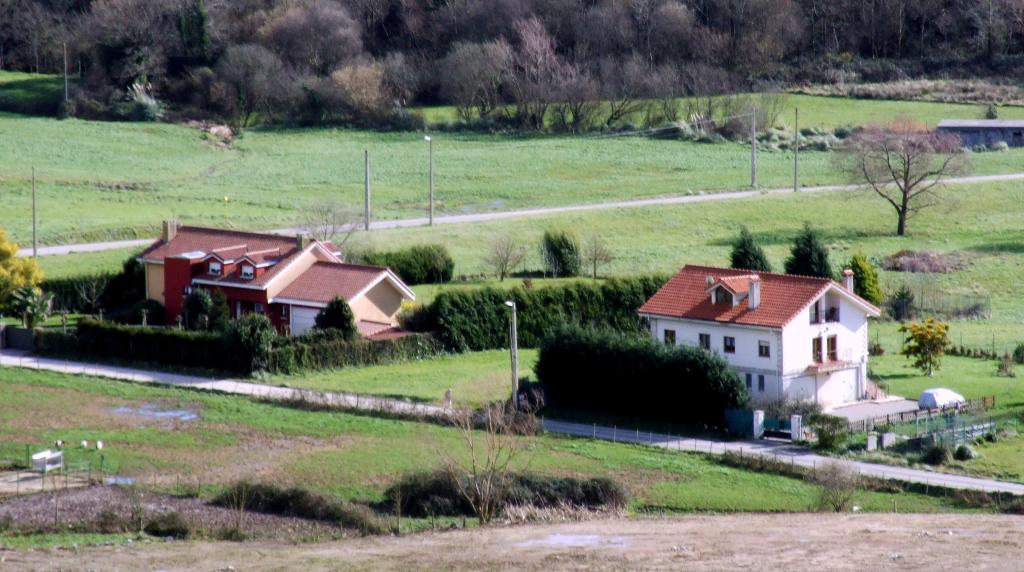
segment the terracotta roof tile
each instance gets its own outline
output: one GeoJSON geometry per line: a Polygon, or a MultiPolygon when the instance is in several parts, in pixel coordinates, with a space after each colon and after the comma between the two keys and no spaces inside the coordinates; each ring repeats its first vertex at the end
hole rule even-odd
{"type": "Polygon", "coordinates": [[[277,235],[197,227],[183,226],[178,228],[175,238],[168,242],[159,239],[139,256],[144,259],[162,262],[166,258],[192,252],[210,253],[219,249],[229,249],[232,255],[247,252],[263,251],[277,248],[282,255],[297,250],[296,238],[277,235]]]}
{"type": "Polygon", "coordinates": [[[673,277],[639,309],[639,313],[776,328],[781,328],[807,307],[830,287],[835,287],[871,308],[875,308],[830,279],[769,273],[757,273],[761,283],[761,301],[759,307],[750,310],[746,296],[735,307],[730,303],[712,304],[708,293],[708,277],[745,293],[749,287],[750,271],[688,265],[673,277]]]}
{"type": "Polygon", "coordinates": [[[387,270],[377,267],[340,263],[317,262],[308,269],[280,292],[277,297],[321,303],[327,303],[336,297],[341,296],[349,300],[380,277],[387,270]]]}

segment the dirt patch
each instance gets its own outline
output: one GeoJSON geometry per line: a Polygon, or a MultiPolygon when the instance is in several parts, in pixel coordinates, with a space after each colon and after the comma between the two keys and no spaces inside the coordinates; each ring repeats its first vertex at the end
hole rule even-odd
{"type": "Polygon", "coordinates": [[[234,510],[210,505],[201,499],[187,498],[117,486],[95,486],[86,488],[36,494],[8,500],[0,503],[0,522],[10,518],[11,531],[98,530],[112,522],[129,522],[141,511],[143,519],[148,521],[157,515],[178,512],[200,537],[215,537],[219,531],[233,527],[240,522],[243,534],[250,539],[291,541],[309,539],[327,539],[339,537],[347,531],[333,524],[288,517],[246,512],[239,521],[239,513],[234,510]]]}
{"type": "Polygon", "coordinates": [[[186,126],[200,131],[203,142],[207,145],[214,148],[224,150],[230,149],[234,139],[234,132],[229,126],[206,121],[193,121],[186,122],[186,126]]]}
{"type": "Polygon", "coordinates": [[[948,273],[962,270],[970,264],[970,258],[962,253],[941,253],[918,251],[902,250],[887,257],[883,261],[883,268],[889,271],[919,273],[948,273]]]}
{"type": "Polygon", "coordinates": [[[1019,517],[984,515],[897,515],[742,514],[738,515],[627,519],[426,533],[401,537],[371,537],[315,544],[290,545],[278,542],[242,543],[159,543],[125,548],[95,547],[69,551],[0,552],[15,569],[52,568],[178,570],[204,569],[289,570],[471,570],[731,570],[735,569],[860,570],[886,569],[915,570],[954,569],[977,570],[1003,570],[1014,567],[1024,546],[1024,522],[1019,517]]]}

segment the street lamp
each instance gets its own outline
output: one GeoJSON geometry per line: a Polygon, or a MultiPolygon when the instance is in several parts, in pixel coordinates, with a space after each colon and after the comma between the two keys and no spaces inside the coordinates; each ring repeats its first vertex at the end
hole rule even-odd
{"type": "Polygon", "coordinates": [[[432,226],[434,221],[434,187],[433,164],[432,137],[425,135],[424,140],[428,142],[429,156],[429,225],[432,226]]]}
{"type": "Polygon", "coordinates": [[[504,302],[507,307],[511,308],[510,341],[511,366],[512,374],[512,405],[514,409],[518,409],[518,396],[519,386],[518,363],[517,324],[517,309],[514,301],[509,300],[504,302]]]}

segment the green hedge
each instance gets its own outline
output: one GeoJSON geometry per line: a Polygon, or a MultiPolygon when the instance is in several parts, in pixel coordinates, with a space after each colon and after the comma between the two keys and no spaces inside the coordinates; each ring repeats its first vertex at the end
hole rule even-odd
{"type": "Polygon", "coordinates": [[[36,337],[36,349],[39,354],[81,358],[110,359],[151,363],[172,367],[187,367],[248,373],[247,357],[235,349],[220,335],[204,332],[180,331],[172,328],[126,326],[84,319],[78,323],[74,334],[44,331],[36,337]]]}
{"type": "Polygon", "coordinates": [[[452,281],[454,269],[454,261],[445,247],[441,245],[422,245],[391,252],[370,252],[363,254],[361,258],[366,264],[389,267],[395,273],[406,283],[410,285],[423,284],[444,283],[452,281]]]}
{"type": "Polygon", "coordinates": [[[725,409],[743,407],[748,401],[747,391],[737,375],[721,357],[698,348],[669,346],[644,335],[622,333],[566,325],[554,329],[541,345],[535,373],[544,386],[548,403],[561,407],[599,412],[622,416],[664,420],[693,426],[723,427],[725,409]]]}
{"type": "Polygon", "coordinates": [[[389,340],[370,341],[363,338],[348,341],[342,334],[327,330],[293,338],[279,338],[271,349],[268,368],[270,373],[291,374],[304,371],[359,366],[378,365],[403,361],[423,359],[437,355],[442,352],[442,346],[432,335],[416,334],[389,340]]]}
{"type": "Polygon", "coordinates": [[[416,329],[432,330],[447,347],[457,351],[475,351],[504,348],[508,346],[509,310],[503,303],[507,300],[514,300],[517,306],[519,343],[521,347],[537,347],[548,331],[561,324],[566,323],[605,327],[619,331],[638,332],[646,329],[637,314],[639,307],[665,283],[666,276],[650,276],[625,279],[611,279],[600,283],[582,282],[560,286],[502,289],[488,288],[470,291],[442,292],[430,306],[423,308],[408,322],[417,324],[416,329]]]}
{"type": "Polygon", "coordinates": [[[97,308],[90,307],[83,301],[78,291],[78,285],[89,280],[100,280],[105,283],[112,279],[115,274],[109,273],[102,273],[89,276],[81,276],[70,278],[44,279],[39,286],[43,291],[54,296],[53,305],[54,310],[64,310],[71,313],[94,313],[97,308]]]}

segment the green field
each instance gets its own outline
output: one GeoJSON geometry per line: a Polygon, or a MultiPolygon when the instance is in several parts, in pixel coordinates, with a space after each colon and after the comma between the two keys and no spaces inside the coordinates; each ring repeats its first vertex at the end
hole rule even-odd
{"type": "MultiPolygon", "coordinates": [[[[420,217],[426,214],[428,149],[421,133],[390,133],[327,128],[257,128],[246,131],[225,148],[197,129],[167,124],[65,120],[0,113],[0,191],[3,197],[0,225],[23,246],[30,239],[31,167],[36,168],[40,243],[51,244],[154,235],[160,220],[176,217],[188,223],[252,229],[296,226],[304,206],[330,199],[360,207],[363,195],[363,150],[370,150],[372,166],[374,218],[420,217]]],[[[749,147],[736,143],[708,144],[641,137],[433,133],[438,214],[456,214],[734,190],[749,186],[749,147]]],[[[866,123],[908,114],[932,122],[944,116],[978,116],[974,107],[916,102],[886,102],[794,95],[789,104],[801,106],[804,126],[866,123]]],[[[759,184],[768,188],[792,185],[792,155],[786,152],[765,152],[759,155],[759,184]]],[[[806,185],[845,182],[832,166],[832,154],[808,151],[801,154],[801,182],[806,185]]],[[[981,174],[1015,172],[1024,161],[1024,149],[998,153],[978,153],[973,156],[973,173],[981,174]]],[[[1005,108],[1005,116],[1024,115],[1024,108],[1005,108]]],[[[18,97],[33,93],[26,87],[18,97]]],[[[7,86],[25,83],[6,81],[7,86]]]]}
{"type": "MultiPolygon", "coordinates": [[[[441,404],[446,390],[452,388],[453,402],[458,405],[476,407],[504,398],[511,392],[510,356],[507,350],[449,355],[435,358],[381,366],[340,369],[269,378],[268,382],[293,387],[327,391],[338,391],[388,397],[408,398],[414,401],[441,404]]],[[[536,350],[520,350],[520,375],[531,377],[537,354],[536,350]]]]}
{"type": "MultiPolygon", "coordinates": [[[[242,477],[285,484],[297,483],[353,500],[379,500],[384,489],[404,472],[437,468],[441,449],[459,456],[463,446],[456,430],[439,426],[340,413],[310,412],[223,395],[5,368],[0,371],[0,458],[23,458],[26,445],[42,448],[58,438],[74,443],[82,439],[105,441],[103,452],[68,448],[69,462],[91,462],[96,469],[102,454],[104,471],[138,478],[141,486],[170,489],[183,482],[212,489],[242,477]],[[115,411],[122,407],[136,408],[146,405],[199,412],[198,421],[156,420],[115,411]]],[[[683,511],[805,511],[815,503],[816,488],[802,480],[726,467],[702,455],[673,453],[644,447],[542,435],[521,459],[531,470],[557,475],[610,476],[622,481],[633,494],[632,510],[683,511]]],[[[889,511],[895,497],[902,511],[940,511],[954,508],[949,501],[912,494],[861,493],[854,500],[867,510],[889,511]]]]}

